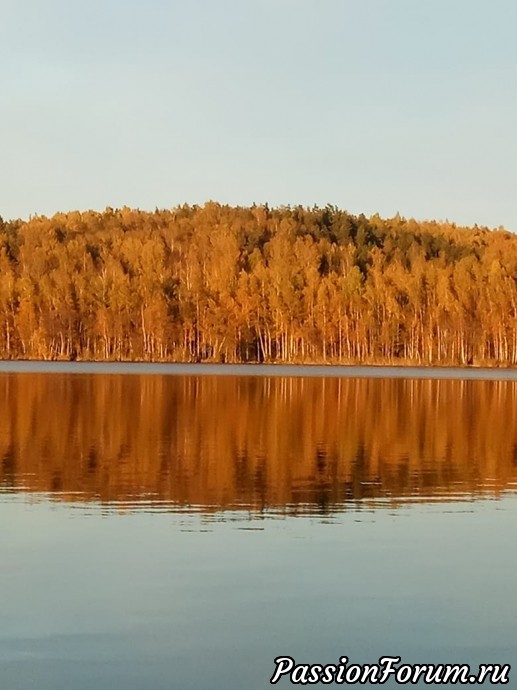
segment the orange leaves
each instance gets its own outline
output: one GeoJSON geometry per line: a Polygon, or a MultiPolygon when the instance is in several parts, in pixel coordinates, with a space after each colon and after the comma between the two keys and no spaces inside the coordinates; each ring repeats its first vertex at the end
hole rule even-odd
{"type": "Polygon", "coordinates": [[[202,206],[187,206],[150,213],[127,208],[68,213],[0,224],[0,313],[0,356],[142,359],[253,361],[260,359],[295,362],[423,362],[439,364],[474,362],[517,364],[517,237],[502,230],[460,228],[453,224],[411,220],[356,217],[330,206],[323,209],[251,207],[231,207],[212,202],[202,206]]]}

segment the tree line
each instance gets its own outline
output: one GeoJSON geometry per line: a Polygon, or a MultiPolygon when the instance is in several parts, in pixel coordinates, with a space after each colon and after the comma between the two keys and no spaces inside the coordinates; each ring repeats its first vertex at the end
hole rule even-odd
{"type": "Polygon", "coordinates": [[[127,208],[65,213],[0,222],[0,358],[258,362],[468,364],[512,365],[517,363],[517,237],[508,231],[408,219],[355,216],[332,206],[321,208],[252,206],[234,207],[213,203],[147,212],[127,208]]]}

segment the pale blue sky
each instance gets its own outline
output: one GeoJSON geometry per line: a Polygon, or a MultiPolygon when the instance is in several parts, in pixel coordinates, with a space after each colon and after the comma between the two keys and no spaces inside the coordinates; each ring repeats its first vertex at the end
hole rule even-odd
{"type": "Polygon", "coordinates": [[[517,228],[517,2],[511,0],[111,0],[0,0],[0,213],[5,219],[61,210],[129,206],[151,209],[212,199],[231,204],[335,204],[354,213],[413,216],[517,228]]]}

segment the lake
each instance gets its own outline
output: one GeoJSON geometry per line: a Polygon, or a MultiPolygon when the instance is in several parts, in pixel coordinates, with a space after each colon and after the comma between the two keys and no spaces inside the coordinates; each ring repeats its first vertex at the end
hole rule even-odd
{"type": "MultiPolygon", "coordinates": [[[[352,663],[376,663],[381,656],[401,656],[404,663],[421,663],[504,664],[517,662],[517,620],[515,527],[517,520],[517,376],[515,370],[448,370],[375,368],[45,363],[1,363],[0,368],[0,509],[2,556],[0,563],[0,685],[10,690],[109,689],[140,690],[261,690],[269,687],[276,657],[290,655],[299,663],[335,663],[345,654],[352,663]]],[[[277,686],[291,687],[287,676],[277,686]]]]}

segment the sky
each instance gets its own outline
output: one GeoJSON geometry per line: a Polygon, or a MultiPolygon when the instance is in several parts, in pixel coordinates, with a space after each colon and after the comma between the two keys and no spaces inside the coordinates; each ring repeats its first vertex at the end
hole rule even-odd
{"type": "Polygon", "coordinates": [[[509,0],[206,0],[0,0],[0,216],[7,219],[65,211],[127,206],[150,210],[213,200],[228,204],[315,205],[333,204],[352,213],[393,215],[517,229],[517,40],[517,2],[509,0]]]}

